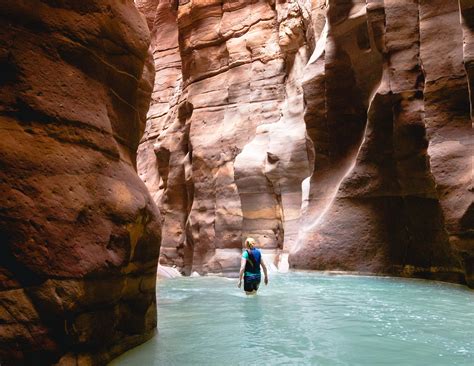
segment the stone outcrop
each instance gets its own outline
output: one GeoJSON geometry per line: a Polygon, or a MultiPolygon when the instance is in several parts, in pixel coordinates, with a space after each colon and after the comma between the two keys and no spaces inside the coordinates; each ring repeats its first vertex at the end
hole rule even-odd
{"type": "Polygon", "coordinates": [[[42,364],[105,364],[112,357],[150,337],[156,326],[155,278],[160,239],[160,228],[156,206],[135,171],[135,153],[144,128],[154,74],[151,58],[148,52],[149,36],[145,20],[130,1],[101,0],[67,1],[12,1],[0,0],[0,55],[0,187],[0,365],[42,364]]]}
{"type": "Polygon", "coordinates": [[[231,272],[238,268],[243,236],[254,235],[276,266],[284,266],[286,256],[292,268],[383,273],[473,283],[472,135],[471,130],[473,63],[473,5],[471,1],[379,0],[262,0],[220,1],[204,0],[180,1],[139,1],[152,27],[154,59],[157,71],[152,104],[138,156],[139,172],[161,210],[163,227],[162,263],[179,267],[184,272],[231,272]]]}

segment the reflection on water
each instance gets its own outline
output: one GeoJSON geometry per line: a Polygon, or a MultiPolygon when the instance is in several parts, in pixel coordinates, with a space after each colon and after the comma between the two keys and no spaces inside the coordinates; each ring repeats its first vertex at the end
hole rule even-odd
{"type": "Polygon", "coordinates": [[[158,283],[159,336],[132,350],[113,362],[113,365],[352,365],[474,365],[474,292],[463,287],[433,282],[373,277],[331,276],[303,273],[273,275],[269,286],[261,286],[258,296],[247,296],[236,287],[236,280],[211,277],[167,279],[158,283]]]}

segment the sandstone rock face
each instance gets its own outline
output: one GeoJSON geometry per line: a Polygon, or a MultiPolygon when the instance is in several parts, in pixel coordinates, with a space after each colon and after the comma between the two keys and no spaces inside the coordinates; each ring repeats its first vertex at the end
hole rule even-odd
{"type": "Polygon", "coordinates": [[[163,234],[161,263],[178,265],[185,273],[234,271],[238,269],[243,236],[251,234],[274,255],[280,255],[296,240],[301,202],[301,181],[310,174],[303,115],[304,108],[301,75],[309,55],[305,41],[305,23],[309,21],[309,10],[296,1],[274,3],[270,1],[195,1],[182,3],[161,1],[139,1],[140,7],[152,24],[152,46],[155,59],[156,74],[152,105],[148,116],[147,129],[138,152],[138,170],[159,206],[162,214],[163,234]],[[155,17],[150,16],[154,5],[155,17]]]}
{"type": "Polygon", "coordinates": [[[356,1],[349,7],[343,1],[330,3],[327,19],[329,29],[325,49],[308,65],[304,87],[317,103],[323,99],[324,105],[308,101],[305,119],[316,154],[313,174],[308,182],[309,192],[304,213],[305,217],[298,243],[290,254],[290,265],[300,268],[352,270],[433,278],[472,283],[472,140],[469,110],[469,79],[463,66],[463,31],[457,1],[387,1],[356,1]]]}
{"type": "Polygon", "coordinates": [[[144,127],[154,74],[149,52],[149,35],[145,20],[130,1],[103,0],[14,2],[2,0],[0,4],[1,23],[0,32],[0,180],[0,361],[1,365],[42,364],[105,364],[110,358],[150,337],[156,326],[155,276],[160,240],[160,228],[156,206],[134,170],[136,149],[144,127]]]}
{"type": "Polygon", "coordinates": [[[276,266],[283,266],[286,256],[292,268],[355,271],[426,277],[473,284],[472,142],[471,127],[473,64],[473,4],[469,1],[382,0],[182,1],[139,1],[152,27],[156,74],[153,100],[138,156],[139,172],[161,210],[163,227],[162,263],[176,265],[185,272],[225,272],[237,270],[243,236],[254,235],[276,266]]]}

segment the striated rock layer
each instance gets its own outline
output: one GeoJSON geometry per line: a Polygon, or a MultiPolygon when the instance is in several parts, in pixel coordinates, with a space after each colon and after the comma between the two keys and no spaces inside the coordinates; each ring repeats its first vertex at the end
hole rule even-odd
{"type": "Polygon", "coordinates": [[[242,237],[253,235],[276,264],[283,267],[287,257],[292,268],[356,271],[434,278],[473,285],[474,260],[472,186],[472,135],[471,130],[473,67],[473,5],[471,1],[443,0],[286,0],[231,0],[151,1],[138,1],[152,28],[152,45],[157,75],[145,134],[138,151],[138,171],[162,211],[163,235],[162,263],[179,266],[184,272],[226,272],[238,269],[242,237]]]}
{"type": "Polygon", "coordinates": [[[150,337],[156,326],[155,276],[160,239],[160,229],[156,206],[134,170],[136,149],[143,130],[154,76],[152,63],[148,53],[149,35],[145,21],[131,1],[13,1],[0,0],[0,55],[0,199],[0,361],[1,365],[42,364],[104,364],[112,357],[150,337]]]}
{"type": "Polygon", "coordinates": [[[301,201],[301,181],[310,174],[303,116],[304,105],[301,85],[302,71],[308,59],[304,27],[309,18],[308,10],[296,2],[248,1],[193,1],[180,3],[160,0],[137,2],[152,25],[152,42],[156,71],[155,86],[145,134],[138,151],[138,171],[161,209],[163,223],[162,263],[178,265],[185,272],[225,272],[238,270],[242,236],[251,234],[278,259],[296,239],[301,201]]]}
{"type": "Polygon", "coordinates": [[[473,247],[472,238],[472,144],[468,79],[463,63],[463,32],[458,1],[386,1],[353,1],[352,7],[341,1],[330,3],[327,16],[328,28],[325,49],[306,66],[305,91],[309,95],[305,120],[316,154],[313,173],[308,182],[308,197],[303,211],[305,216],[297,246],[290,254],[291,265],[298,268],[350,270],[433,278],[472,284],[473,247]]]}

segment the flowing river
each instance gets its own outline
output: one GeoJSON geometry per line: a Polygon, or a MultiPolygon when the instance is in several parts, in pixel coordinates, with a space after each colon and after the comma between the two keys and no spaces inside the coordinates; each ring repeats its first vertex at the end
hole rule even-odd
{"type": "Polygon", "coordinates": [[[114,361],[111,365],[158,365],[162,366],[185,365],[225,366],[240,365],[474,365],[474,292],[464,287],[444,283],[383,277],[336,276],[310,273],[271,274],[269,286],[262,285],[257,296],[248,297],[236,287],[237,280],[215,277],[160,279],[158,285],[158,321],[159,335],[148,342],[126,353],[114,361]]]}

